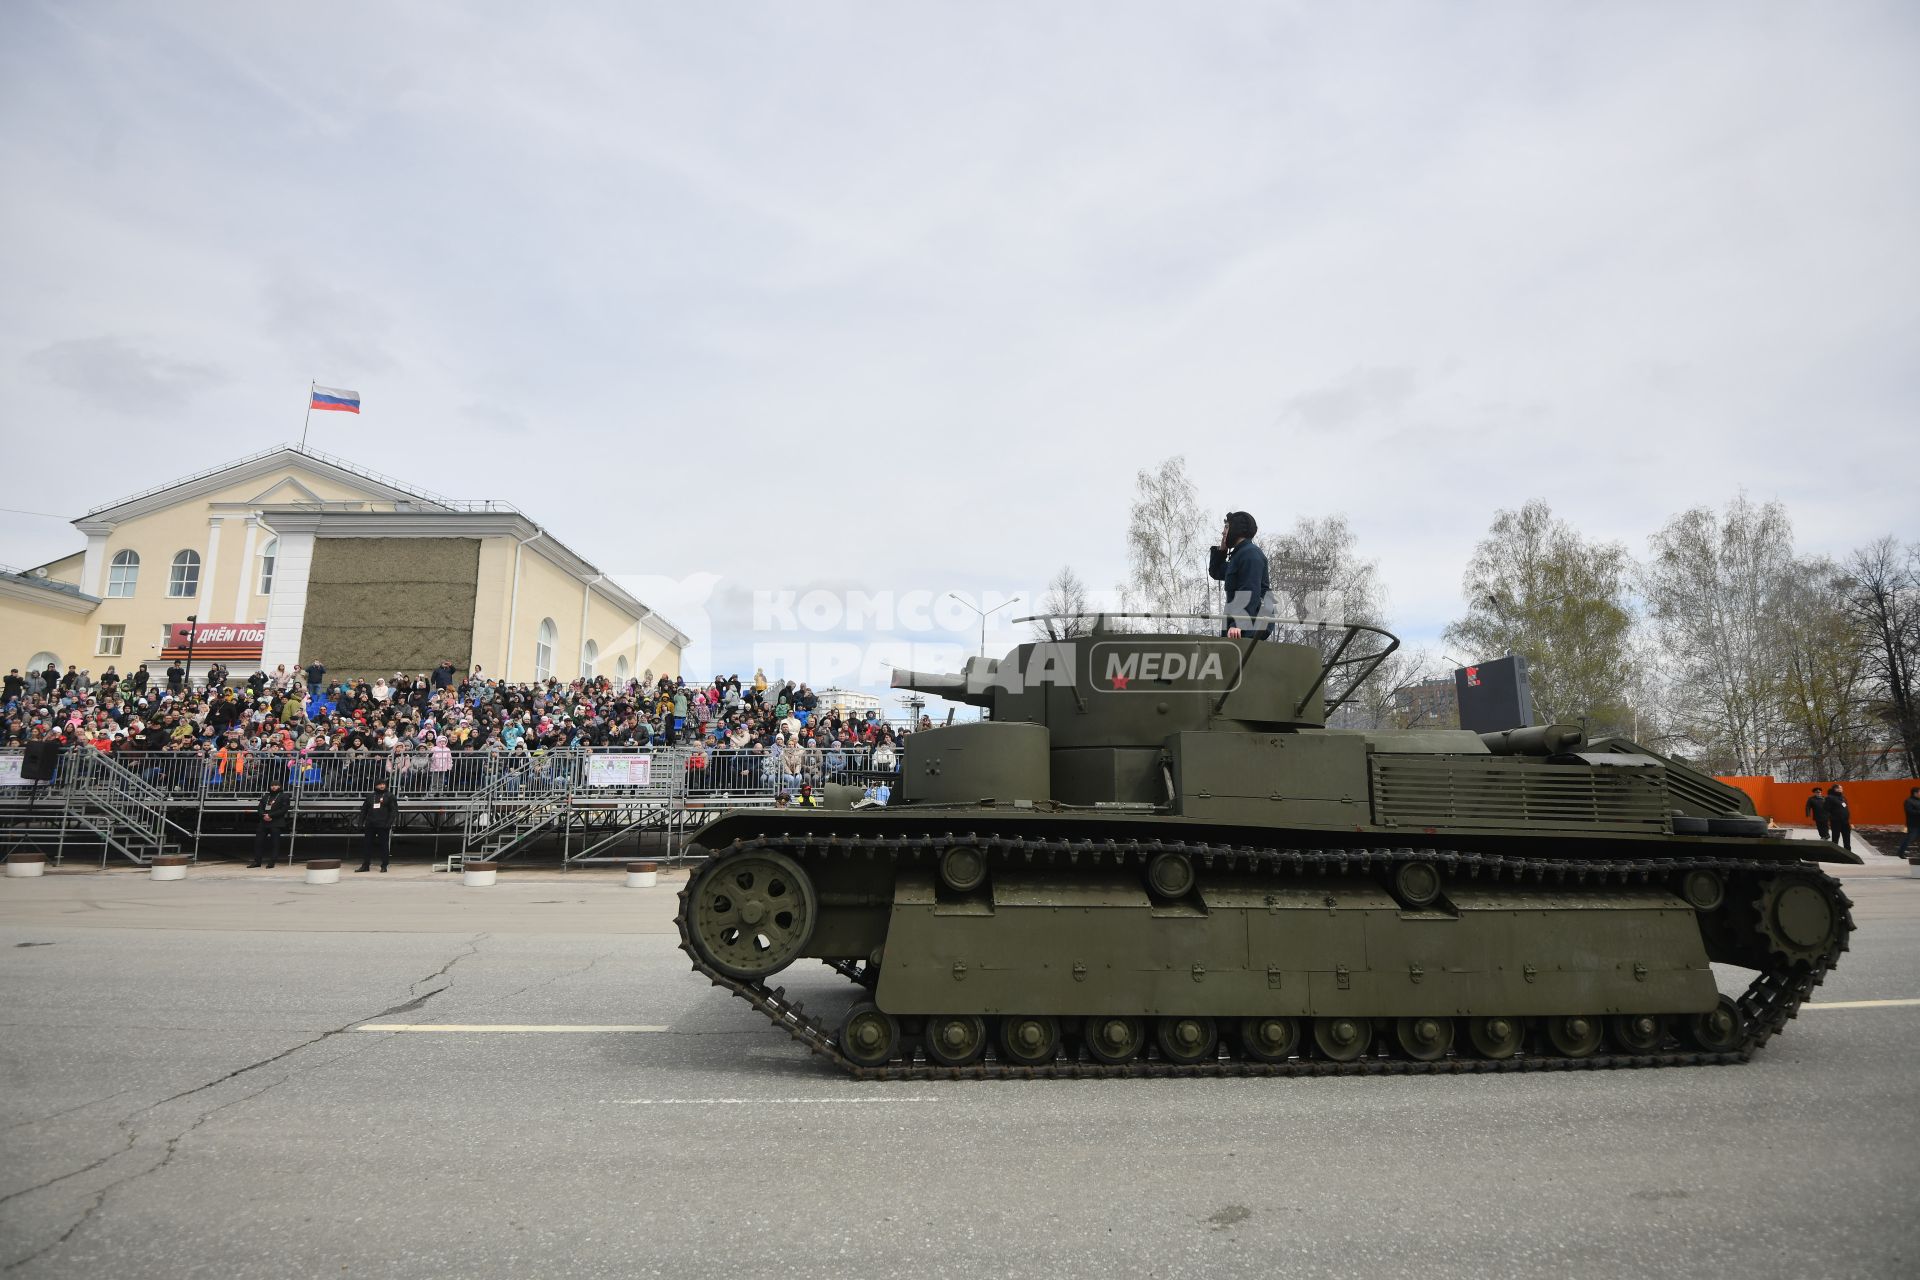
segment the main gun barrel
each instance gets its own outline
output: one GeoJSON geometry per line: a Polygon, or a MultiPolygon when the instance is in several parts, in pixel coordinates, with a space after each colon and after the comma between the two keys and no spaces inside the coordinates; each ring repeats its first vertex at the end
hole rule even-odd
{"type": "Polygon", "coordinates": [[[892,672],[891,687],[910,690],[976,706],[987,707],[991,705],[991,692],[985,689],[971,690],[969,676],[964,673],[930,673],[898,668],[892,672]]]}

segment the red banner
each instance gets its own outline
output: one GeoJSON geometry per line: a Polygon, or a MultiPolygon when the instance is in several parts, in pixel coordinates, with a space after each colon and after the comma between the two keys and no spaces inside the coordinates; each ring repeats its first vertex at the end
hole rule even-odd
{"type": "Polygon", "coordinates": [[[192,624],[180,622],[168,624],[164,652],[166,656],[183,655],[188,648],[190,631],[195,652],[210,651],[208,657],[259,658],[263,649],[265,634],[265,623],[221,622],[192,624]]]}

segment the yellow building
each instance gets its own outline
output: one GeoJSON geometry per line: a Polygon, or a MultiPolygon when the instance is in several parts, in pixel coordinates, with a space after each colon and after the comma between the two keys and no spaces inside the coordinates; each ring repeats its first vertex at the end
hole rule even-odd
{"type": "Polygon", "coordinates": [[[193,664],[197,674],[216,658],[242,678],[256,667],[294,669],[318,659],[334,678],[422,672],[442,661],[514,681],[677,674],[687,637],[515,508],[499,502],[452,502],[303,446],[284,445],[88,512],[73,523],[87,541],[81,551],[31,570],[0,569],[0,661],[25,671],[72,664],[99,676],[111,663],[123,674],[146,662],[156,678],[185,648],[189,618],[195,619],[193,664]]]}

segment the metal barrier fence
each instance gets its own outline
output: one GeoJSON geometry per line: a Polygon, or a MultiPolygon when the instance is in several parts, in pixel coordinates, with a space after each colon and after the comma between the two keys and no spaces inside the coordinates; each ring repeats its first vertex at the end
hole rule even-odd
{"type": "MultiPolygon", "coordinates": [[[[676,746],[626,749],[569,749],[547,752],[452,752],[445,768],[436,770],[428,751],[397,750],[391,753],[242,751],[113,753],[110,759],[178,805],[253,800],[278,779],[303,799],[358,800],[383,779],[400,800],[464,801],[482,795],[530,797],[557,792],[658,797],[663,800],[771,800],[778,791],[797,792],[803,784],[861,783],[870,775],[891,773],[897,765],[897,748],[786,748],[767,750],[676,746]]],[[[79,746],[64,753],[50,793],[58,793],[84,775],[83,758],[93,749],[79,746]]],[[[25,786],[0,786],[0,794],[25,795],[25,786]]]]}

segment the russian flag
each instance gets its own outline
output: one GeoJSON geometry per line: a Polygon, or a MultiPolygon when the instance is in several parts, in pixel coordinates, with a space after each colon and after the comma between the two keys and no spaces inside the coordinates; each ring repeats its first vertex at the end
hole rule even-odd
{"type": "Polygon", "coordinates": [[[358,414],[360,410],[360,394],[356,391],[320,387],[316,385],[311,388],[310,409],[340,411],[358,414]]]}

